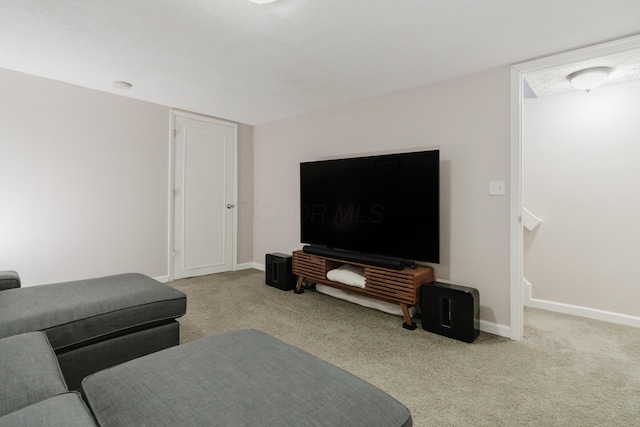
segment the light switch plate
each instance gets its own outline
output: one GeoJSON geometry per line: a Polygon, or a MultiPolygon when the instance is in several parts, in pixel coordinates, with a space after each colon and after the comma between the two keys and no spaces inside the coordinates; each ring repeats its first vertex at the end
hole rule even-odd
{"type": "Polygon", "coordinates": [[[506,191],[506,185],[505,181],[490,181],[489,186],[489,194],[492,195],[505,195],[506,191]]]}

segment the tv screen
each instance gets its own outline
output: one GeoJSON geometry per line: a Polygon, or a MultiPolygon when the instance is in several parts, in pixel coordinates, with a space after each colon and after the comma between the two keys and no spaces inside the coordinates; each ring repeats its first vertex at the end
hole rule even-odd
{"type": "Polygon", "coordinates": [[[300,163],[301,219],[301,242],[341,250],[426,262],[439,263],[439,150],[307,162],[300,163]]]}

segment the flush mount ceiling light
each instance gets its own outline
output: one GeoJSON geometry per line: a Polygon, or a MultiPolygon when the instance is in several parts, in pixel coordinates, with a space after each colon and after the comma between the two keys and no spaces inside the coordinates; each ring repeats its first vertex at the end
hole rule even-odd
{"type": "Polygon", "coordinates": [[[113,87],[117,89],[124,90],[129,90],[132,86],[132,84],[124,81],[114,81],[113,83],[113,87]]]}
{"type": "Polygon", "coordinates": [[[612,69],[608,67],[594,67],[577,71],[568,75],[567,78],[572,85],[577,89],[584,90],[588,93],[593,89],[603,84],[610,73],[612,69]]]}
{"type": "Polygon", "coordinates": [[[258,4],[263,4],[272,2],[277,0],[249,0],[250,2],[258,4]]]}

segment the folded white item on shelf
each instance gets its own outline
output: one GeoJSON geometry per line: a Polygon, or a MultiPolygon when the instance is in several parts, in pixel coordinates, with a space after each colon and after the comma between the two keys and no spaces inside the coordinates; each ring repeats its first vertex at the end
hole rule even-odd
{"type": "Polygon", "coordinates": [[[364,268],[345,264],[336,269],[328,271],[326,275],[327,279],[347,285],[362,288],[364,289],[366,284],[366,280],[364,276],[364,268]]]}

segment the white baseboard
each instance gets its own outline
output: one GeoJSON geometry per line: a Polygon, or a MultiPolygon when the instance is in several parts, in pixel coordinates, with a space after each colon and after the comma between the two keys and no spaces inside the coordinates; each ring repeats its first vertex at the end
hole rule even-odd
{"type": "Polygon", "coordinates": [[[612,312],[586,307],[532,298],[532,284],[523,277],[523,305],[529,307],[543,309],[549,311],[578,316],[618,324],[640,328],[640,317],[638,317],[612,312]]]}
{"type": "Polygon", "coordinates": [[[511,338],[511,330],[510,326],[489,322],[484,320],[480,320],[480,331],[488,333],[495,335],[500,336],[507,338],[511,338]]]}
{"type": "MultiPolygon", "coordinates": [[[[264,265],[261,265],[251,262],[247,263],[236,264],[236,271],[250,269],[255,268],[264,271],[264,265]]],[[[156,280],[162,283],[166,283],[169,282],[169,276],[167,275],[163,275],[165,276],[152,277],[156,280]]]]}
{"type": "Polygon", "coordinates": [[[266,269],[265,265],[260,263],[253,262],[251,268],[253,268],[261,271],[265,271],[266,269]]]}
{"type": "Polygon", "coordinates": [[[257,264],[254,262],[248,262],[246,263],[237,264],[236,266],[236,270],[257,269],[264,271],[264,266],[261,267],[263,268],[257,268],[258,264],[257,264]]]}
{"type": "Polygon", "coordinates": [[[596,309],[555,302],[543,300],[535,299],[532,298],[524,304],[529,307],[537,308],[560,313],[573,315],[607,322],[640,328],[640,317],[633,316],[612,312],[596,309]]]}

